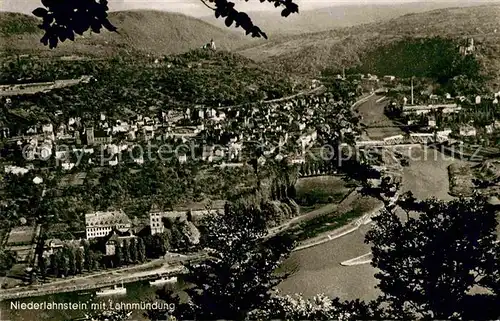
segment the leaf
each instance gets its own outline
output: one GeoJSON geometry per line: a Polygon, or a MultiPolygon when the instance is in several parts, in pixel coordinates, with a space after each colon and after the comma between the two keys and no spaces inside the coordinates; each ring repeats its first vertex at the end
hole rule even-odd
{"type": "Polygon", "coordinates": [[[61,42],[64,42],[67,38],[67,34],[65,29],[60,29],[58,33],[58,37],[61,42]]]}
{"type": "Polygon", "coordinates": [[[54,19],[53,15],[51,14],[49,14],[43,17],[43,25],[49,26],[49,25],[53,23],[54,19]]]}
{"type": "Polygon", "coordinates": [[[42,37],[40,40],[40,42],[44,44],[46,46],[48,45],[49,35],[47,32],[42,37]]]}
{"type": "Polygon", "coordinates": [[[49,48],[52,49],[56,48],[58,43],[58,39],[56,35],[51,35],[51,37],[49,39],[49,48]]]}
{"type": "Polygon", "coordinates": [[[282,10],[281,15],[281,16],[286,17],[288,17],[291,13],[289,9],[287,8],[286,8],[282,10]]]}
{"type": "Polygon", "coordinates": [[[45,17],[48,13],[48,11],[44,8],[38,7],[40,8],[36,8],[32,13],[34,13],[32,14],[38,17],[45,17]]]}
{"type": "Polygon", "coordinates": [[[299,12],[299,8],[297,4],[293,3],[289,3],[291,4],[287,4],[287,9],[292,13],[297,13],[299,12]]]}
{"type": "Polygon", "coordinates": [[[102,21],[102,26],[108,30],[109,31],[113,32],[117,32],[117,28],[113,25],[111,23],[108,19],[104,19],[106,20],[102,21]]]}
{"type": "Polygon", "coordinates": [[[42,5],[48,8],[52,7],[55,3],[55,1],[53,0],[41,0],[42,5]]]}
{"type": "Polygon", "coordinates": [[[100,22],[96,20],[93,20],[91,24],[91,28],[93,32],[98,33],[100,33],[100,30],[102,26],[100,22]]]}
{"type": "Polygon", "coordinates": [[[74,36],[74,32],[72,30],[68,29],[66,29],[67,34],[67,38],[72,41],[74,41],[75,37],[74,36]]]}

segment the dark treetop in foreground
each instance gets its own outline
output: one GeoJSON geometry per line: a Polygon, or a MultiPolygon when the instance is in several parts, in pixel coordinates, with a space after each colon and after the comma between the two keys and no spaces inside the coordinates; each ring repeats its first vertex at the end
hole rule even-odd
{"type": "MultiPolygon", "coordinates": [[[[34,15],[43,19],[43,22],[38,26],[46,32],[41,41],[45,45],[49,45],[50,48],[56,48],[59,41],[63,42],[68,39],[74,41],[74,34],[82,35],[86,31],[90,29],[94,32],[99,33],[103,27],[110,31],[117,32],[117,28],[108,20],[108,11],[109,9],[107,0],[74,0],[70,1],[58,0],[42,0],[43,7],[36,8],[33,12],[34,15]]],[[[254,25],[251,19],[246,13],[235,10],[235,3],[225,0],[200,0],[204,5],[213,10],[216,18],[225,18],[225,23],[228,27],[235,23],[235,27],[241,27],[249,35],[253,37],[262,37],[267,39],[267,36],[258,26],[254,25]]],[[[267,0],[277,8],[282,7],[281,16],[286,17],[293,13],[298,13],[298,5],[291,0],[267,0]]],[[[265,0],[260,0],[262,4],[265,0]]]]}
{"type": "Polygon", "coordinates": [[[391,314],[398,318],[429,318],[446,319],[458,317],[465,319],[493,319],[498,317],[498,296],[499,246],[495,244],[496,212],[483,196],[477,196],[471,199],[459,199],[448,203],[432,199],[418,202],[410,193],[403,196],[398,203],[408,215],[407,223],[403,223],[393,211],[389,209],[373,219],[377,225],[367,234],[367,241],[372,243],[373,260],[371,264],[381,271],[375,275],[380,281],[379,287],[383,293],[383,299],[388,305],[391,314]],[[480,286],[491,291],[492,295],[474,295],[469,292],[472,288],[480,286]],[[488,307],[482,310],[479,306],[488,307]]]}

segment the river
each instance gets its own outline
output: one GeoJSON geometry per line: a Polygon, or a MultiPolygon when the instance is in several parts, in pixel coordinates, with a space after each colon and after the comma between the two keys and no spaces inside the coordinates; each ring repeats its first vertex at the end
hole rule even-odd
{"type": "MultiPolygon", "coordinates": [[[[381,293],[375,288],[377,281],[374,276],[377,270],[369,264],[364,264],[353,266],[341,266],[341,262],[362,256],[370,252],[370,246],[364,243],[366,233],[371,227],[367,225],[354,232],[335,240],[317,246],[293,253],[285,265],[286,270],[293,271],[293,275],[280,284],[279,288],[286,294],[301,293],[308,298],[321,293],[349,300],[357,299],[370,300],[375,298],[381,293]]],[[[409,166],[403,169],[402,192],[411,191],[419,199],[435,198],[447,201],[453,199],[449,194],[448,165],[453,164],[468,164],[468,162],[454,159],[428,147],[415,147],[410,149],[406,148],[406,154],[411,155],[409,166]]],[[[399,212],[400,218],[404,220],[404,214],[399,212]]]]}

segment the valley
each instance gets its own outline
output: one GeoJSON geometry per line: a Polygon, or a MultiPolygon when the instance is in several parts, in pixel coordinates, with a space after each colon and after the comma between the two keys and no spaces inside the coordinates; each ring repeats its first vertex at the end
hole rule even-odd
{"type": "Polygon", "coordinates": [[[157,11],[158,3],[143,8],[137,4],[97,2],[90,7],[78,2],[61,4],[44,0],[33,14],[0,11],[0,81],[0,317],[16,321],[53,320],[99,321],[208,319],[267,320],[451,319],[496,319],[499,315],[498,302],[500,195],[500,42],[500,4],[492,3],[441,2],[335,6],[294,11],[295,1],[275,2],[276,12],[247,10],[252,20],[224,0],[203,2],[202,7],[224,18],[204,17],[195,3],[191,14],[157,11]],[[148,307],[119,311],[99,305],[98,309],[21,310],[15,302],[104,303],[108,298],[117,303],[149,303],[148,307]],[[264,31],[270,36],[268,40],[251,38],[264,31]],[[151,308],[153,302],[176,309],[151,308]],[[45,37],[37,24],[42,23],[48,31],[45,37]]]}

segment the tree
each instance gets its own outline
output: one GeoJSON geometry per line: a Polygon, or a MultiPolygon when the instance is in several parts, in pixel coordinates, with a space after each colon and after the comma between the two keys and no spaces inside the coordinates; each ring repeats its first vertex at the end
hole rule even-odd
{"type": "Polygon", "coordinates": [[[76,272],[79,274],[83,272],[84,266],[84,250],[80,249],[82,248],[77,248],[75,255],[76,272]]]}
{"type": "Polygon", "coordinates": [[[91,269],[94,270],[98,270],[100,267],[100,263],[102,259],[102,254],[97,252],[91,251],[91,260],[92,264],[91,269]]]}
{"type": "Polygon", "coordinates": [[[54,262],[52,262],[52,266],[54,275],[58,277],[65,276],[67,276],[69,271],[69,267],[68,262],[63,250],[59,250],[53,255],[54,259],[54,262]]]}
{"type": "Polygon", "coordinates": [[[105,311],[101,311],[89,314],[89,319],[96,321],[124,321],[129,319],[131,311],[123,310],[117,310],[119,311],[111,310],[103,310],[105,311]]]}
{"type": "Polygon", "coordinates": [[[333,299],[324,295],[318,295],[310,299],[306,299],[298,294],[292,295],[277,295],[272,298],[262,307],[249,313],[249,320],[286,320],[290,321],[313,320],[376,320],[387,319],[382,310],[379,306],[379,302],[375,301],[368,303],[359,300],[342,302],[336,298],[333,299]]]}
{"type": "Polygon", "coordinates": [[[50,256],[50,269],[52,274],[57,277],[59,274],[59,267],[56,253],[50,256]]]}
{"type": "Polygon", "coordinates": [[[84,246],[84,267],[88,272],[92,271],[93,265],[93,257],[92,252],[88,243],[85,243],[84,246]]]}
{"type": "MultiPolygon", "coordinates": [[[[448,203],[435,200],[417,201],[411,195],[407,195],[397,204],[409,212],[418,213],[418,219],[410,217],[406,223],[402,223],[394,212],[387,210],[373,219],[376,223],[375,228],[367,234],[366,241],[372,243],[373,260],[372,265],[381,271],[375,275],[380,281],[379,287],[383,293],[383,299],[388,303],[391,313],[399,318],[429,317],[443,319],[468,315],[477,308],[468,304],[473,296],[468,291],[474,286],[488,286],[493,289],[495,282],[491,282],[492,276],[498,276],[498,245],[494,244],[496,237],[494,233],[496,227],[495,210],[482,195],[469,199],[459,199],[448,203]]],[[[500,313],[498,309],[493,312],[497,318],[500,313]]]]}
{"type": "Polygon", "coordinates": [[[77,271],[76,256],[76,252],[75,248],[69,246],[65,246],[64,250],[63,248],[64,254],[68,262],[68,273],[71,275],[76,275],[77,271]]]}
{"type": "Polygon", "coordinates": [[[173,222],[170,229],[166,231],[166,240],[170,240],[169,245],[172,249],[177,250],[181,250],[186,248],[188,243],[188,240],[182,229],[182,222],[178,221],[174,221],[176,222],[173,222]]]}
{"type": "Polygon", "coordinates": [[[9,271],[16,261],[16,257],[14,252],[6,250],[0,250],[0,275],[4,275],[9,271]]]}
{"type": "Polygon", "coordinates": [[[41,278],[44,279],[46,278],[47,271],[46,260],[43,256],[44,255],[40,255],[38,259],[38,267],[40,274],[41,278]]]}
{"type": "Polygon", "coordinates": [[[59,268],[59,276],[68,276],[69,274],[70,269],[68,257],[64,251],[62,250],[57,252],[57,257],[59,268]]]}
{"type": "MultiPolygon", "coordinates": [[[[81,35],[90,29],[93,32],[100,33],[103,28],[113,32],[118,32],[116,27],[108,20],[108,11],[109,9],[107,0],[75,0],[68,2],[53,0],[41,0],[43,7],[39,7],[34,10],[32,14],[44,20],[38,27],[46,32],[40,41],[51,48],[56,48],[59,41],[63,42],[67,40],[75,41],[75,33],[81,35]]],[[[235,10],[235,3],[225,0],[200,0],[203,4],[214,12],[216,18],[225,18],[225,23],[228,28],[234,23],[236,28],[240,27],[249,35],[253,37],[263,37],[267,40],[267,36],[258,26],[254,25],[250,17],[246,13],[235,10]]],[[[286,17],[293,13],[298,13],[299,10],[298,5],[291,0],[266,0],[275,6],[283,8],[281,12],[282,17],[286,17]]]]}
{"type": "Polygon", "coordinates": [[[111,267],[119,267],[123,264],[124,260],[123,248],[121,246],[117,245],[116,244],[114,260],[110,261],[113,262],[113,266],[111,267]]]}
{"type": "Polygon", "coordinates": [[[160,257],[165,255],[167,251],[165,239],[165,235],[161,234],[154,234],[151,239],[151,256],[156,257],[160,257]]]}
{"type": "Polygon", "coordinates": [[[234,203],[226,206],[225,215],[211,215],[205,221],[205,239],[203,245],[209,252],[209,259],[198,264],[187,264],[189,272],[186,277],[186,282],[194,285],[186,291],[189,297],[189,303],[180,303],[174,312],[175,317],[182,319],[224,319],[243,320],[249,312],[264,305],[272,297],[272,289],[287,276],[274,274],[276,269],[289,254],[293,246],[293,242],[288,236],[277,236],[266,240],[267,231],[265,220],[257,207],[253,205],[247,206],[234,203]]]}
{"type": "Polygon", "coordinates": [[[130,263],[130,244],[128,240],[124,240],[123,245],[123,263],[127,264],[130,263]]]}
{"type": "Polygon", "coordinates": [[[138,254],[137,243],[136,239],[131,239],[129,248],[130,254],[130,261],[133,263],[137,262],[138,258],[138,254]]]}

